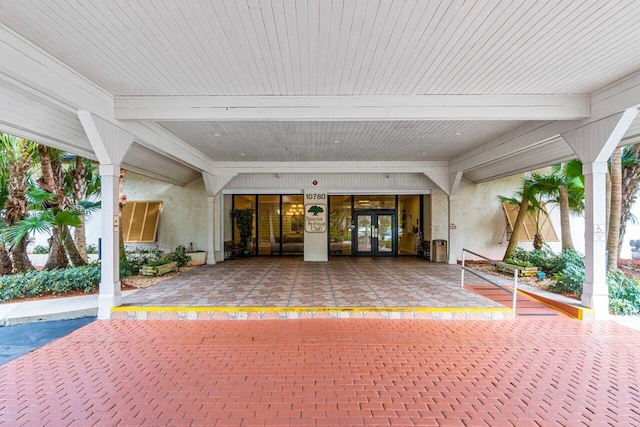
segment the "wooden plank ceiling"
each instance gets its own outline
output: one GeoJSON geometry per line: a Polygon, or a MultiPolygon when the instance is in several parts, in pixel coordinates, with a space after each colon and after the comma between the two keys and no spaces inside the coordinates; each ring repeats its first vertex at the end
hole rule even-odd
{"type": "Polygon", "coordinates": [[[150,2],[140,0],[46,1],[0,1],[0,21],[67,64],[114,95],[320,95],[453,94],[565,94],[590,93],[637,70],[640,55],[640,3],[629,1],[464,1],[399,0],[391,1],[318,0],[298,1],[270,0],[181,2],[169,0],[150,2]]]}
{"type": "MultiPolygon", "coordinates": [[[[332,0],[239,0],[235,1],[53,0],[0,0],[0,22],[115,96],[280,96],[419,95],[590,94],[638,70],[640,55],[640,2],[591,0],[579,1],[497,0],[479,1],[392,0],[384,1],[332,0]]],[[[522,121],[324,122],[162,122],[164,127],[214,161],[354,161],[449,160],[524,125],[522,121]]]]}

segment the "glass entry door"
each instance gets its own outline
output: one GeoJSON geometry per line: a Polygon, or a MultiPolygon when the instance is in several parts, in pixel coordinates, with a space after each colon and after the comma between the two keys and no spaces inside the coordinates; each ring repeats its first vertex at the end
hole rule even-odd
{"type": "Polygon", "coordinates": [[[368,256],[388,256],[396,254],[397,235],[395,234],[396,226],[396,215],[395,211],[389,211],[355,210],[354,215],[356,231],[353,234],[354,241],[352,243],[355,255],[368,256]]]}

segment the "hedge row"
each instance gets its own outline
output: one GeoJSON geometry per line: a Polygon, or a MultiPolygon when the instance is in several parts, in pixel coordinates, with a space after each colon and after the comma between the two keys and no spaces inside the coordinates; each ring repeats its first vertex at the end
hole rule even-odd
{"type": "Polygon", "coordinates": [[[63,294],[74,291],[90,292],[96,289],[100,280],[100,267],[99,262],[85,266],[58,270],[42,271],[36,270],[21,274],[8,275],[0,277],[0,301],[4,301],[22,298],[32,297],[45,294],[63,294]]]}

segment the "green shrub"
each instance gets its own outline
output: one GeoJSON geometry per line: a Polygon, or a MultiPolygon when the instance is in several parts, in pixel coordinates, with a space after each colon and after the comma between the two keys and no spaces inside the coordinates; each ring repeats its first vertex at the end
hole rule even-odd
{"type": "Polygon", "coordinates": [[[609,309],[612,314],[629,315],[635,315],[640,314],[640,280],[625,276],[623,272],[617,271],[608,273],[607,277],[609,296],[609,309]]]}
{"type": "Polygon", "coordinates": [[[49,248],[41,245],[36,245],[38,246],[35,246],[32,253],[35,254],[49,254],[49,248]]]}
{"type": "Polygon", "coordinates": [[[551,291],[559,293],[572,293],[580,296],[583,291],[583,284],[585,277],[585,273],[584,258],[575,250],[570,249],[562,251],[558,256],[551,259],[547,267],[547,274],[550,274],[554,282],[549,288],[551,291]]]}
{"type": "Polygon", "coordinates": [[[167,258],[168,260],[177,262],[179,268],[186,266],[191,259],[190,255],[186,255],[186,249],[184,245],[179,245],[174,252],[168,255],[167,258]]]}
{"type": "Polygon", "coordinates": [[[46,294],[63,294],[74,291],[91,292],[96,289],[100,279],[100,263],[96,263],[85,266],[68,268],[59,270],[43,271],[34,270],[21,274],[8,275],[0,277],[0,301],[5,301],[9,300],[36,296],[46,294]]]}
{"type": "Polygon", "coordinates": [[[97,246],[93,244],[89,244],[86,249],[88,255],[89,254],[98,254],[98,250],[97,246]]]}
{"type": "Polygon", "coordinates": [[[142,266],[160,260],[164,255],[162,250],[155,248],[151,249],[141,248],[130,249],[125,251],[126,261],[121,261],[120,273],[123,278],[129,275],[137,274],[142,266]]]}
{"type": "Polygon", "coordinates": [[[520,260],[512,258],[505,260],[505,263],[521,267],[531,267],[532,263],[528,261],[524,260],[520,260]]]}
{"type": "Polygon", "coordinates": [[[528,251],[522,248],[517,248],[512,258],[505,261],[511,264],[524,267],[535,266],[539,267],[542,271],[547,271],[547,266],[549,263],[556,255],[550,247],[546,244],[539,250],[528,251]]]}

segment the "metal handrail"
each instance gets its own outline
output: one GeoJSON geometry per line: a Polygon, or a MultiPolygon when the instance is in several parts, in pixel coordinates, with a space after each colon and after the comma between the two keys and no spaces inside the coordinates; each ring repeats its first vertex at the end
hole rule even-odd
{"type": "Polygon", "coordinates": [[[516,311],[518,277],[519,269],[513,266],[502,262],[493,260],[489,258],[469,250],[462,248],[461,279],[461,287],[464,287],[464,275],[466,271],[508,292],[512,292],[512,308],[515,317],[516,311]],[[465,252],[488,261],[493,265],[509,270],[513,272],[513,287],[511,290],[504,286],[481,275],[477,272],[465,266],[465,252]]]}

